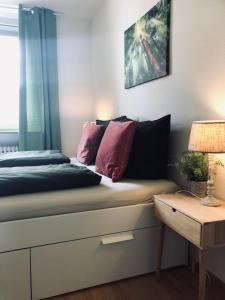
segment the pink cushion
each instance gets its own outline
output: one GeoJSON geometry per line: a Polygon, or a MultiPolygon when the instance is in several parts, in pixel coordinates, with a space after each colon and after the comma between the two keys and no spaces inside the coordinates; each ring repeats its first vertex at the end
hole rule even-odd
{"type": "Polygon", "coordinates": [[[126,122],[125,123],[119,122],[115,122],[111,121],[108,126],[103,137],[97,154],[96,163],[96,172],[100,173],[111,178],[113,182],[119,181],[122,178],[127,166],[128,160],[132,145],[136,126],[136,122],[132,121],[126,122]]]}
{"type": "Polygon", "coordinates": [[[93,123],[86,123],[83,128],[83,129],[80,141],[77,152],[77,160],[86,165],[90,165],[90,164],[94,163],[101,140],[104,133],[104,127],[100,125],[97,125],[93,123]]]}

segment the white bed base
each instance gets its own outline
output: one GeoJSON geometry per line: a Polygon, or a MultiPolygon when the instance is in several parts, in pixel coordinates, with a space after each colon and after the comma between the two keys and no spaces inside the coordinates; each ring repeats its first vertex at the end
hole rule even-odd
{"type": "MultiPolygon", "coordinates": [[[[66,293],[85,288],[151,272],[155,270],[158,234],[159,225],[153,215],[153,204],[149,203],[130,206],[105,209],[77,213],[5,222],[0,223],[0,300],[17,300],[42,299],[56,295],[66,293]]],[[[187,259],[187,247],[186,242],[172,231],[167,231],[163,263],[164,268],[172,267],[185,264],[187,259]]]]}

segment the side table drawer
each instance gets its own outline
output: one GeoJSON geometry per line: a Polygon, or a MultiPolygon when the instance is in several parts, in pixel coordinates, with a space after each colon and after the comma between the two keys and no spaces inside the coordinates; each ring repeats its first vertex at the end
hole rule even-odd
{"type": "Polygon", "coordinates": [[[161,201],[155,198],[155,213],[156,215],[160,220],[182,236],[190,241],[194,244],[199,247],[201,246],[201,224],[185,215],[178,211],[167,205],[161,201]]]}

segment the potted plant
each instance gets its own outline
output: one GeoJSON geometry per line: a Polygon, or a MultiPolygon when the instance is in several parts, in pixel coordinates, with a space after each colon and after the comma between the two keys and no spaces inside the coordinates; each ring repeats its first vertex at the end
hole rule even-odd
{"type": "Polygon", "coordinates": [[[207,156],[201,153],[197,152],[192,152],[188,153],[185,153],[179,160],[177,165],[181,173],[186,176],[189,181],[190,185],[190,189],[192,193],[196,194],[199,196],[204,197],[206,193],[207,182],[208,178],[208,171],[207,156]]]}

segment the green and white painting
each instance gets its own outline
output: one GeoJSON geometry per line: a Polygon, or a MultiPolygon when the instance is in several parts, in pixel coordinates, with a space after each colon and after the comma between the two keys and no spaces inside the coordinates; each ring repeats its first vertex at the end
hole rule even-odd
{"type": "Polygon", "coordinates": [[[161,0],[147,13],[125,32],[125,88],[130,88],[155,79],[163,77],[169,74],[169,52],[170,30],[170,8],[171,4],[170,0],[161,0]]]}

